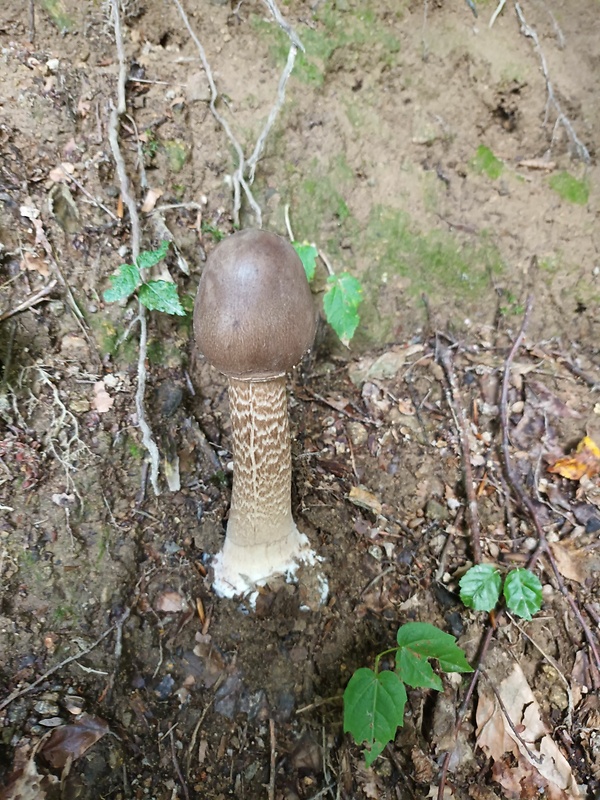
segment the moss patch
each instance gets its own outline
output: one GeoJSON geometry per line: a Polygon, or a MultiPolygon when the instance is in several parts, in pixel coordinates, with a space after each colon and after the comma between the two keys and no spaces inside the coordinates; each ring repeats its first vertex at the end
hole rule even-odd
{"type": "Polygon", "coordinates": [[[551,177],[549,183],[551,188],[564,200],[571,203],[581,205],[586,205],[589,199],[589,183],[585,180],[579,180],[566,171],[562,171],[551,177]]]}
{"type": "MultiPolygon", "coordinates": [[[[332,65],[334,54],[345,49],[369,52],[373,60],[380,64],[390,66],[400,49],[400,41],[391,31],[390,20],[377,13],[369,3],[364,3],[359,9],[343,11],[338,7],[334,8],[327,4],[315,11],[312,20],[316,27],[303,27],[298,29],[298,34],[305,48],[305,53],[298,52],[293,75],[303,82],[318,87],[323,85],[327,71],[332,65]]],[[[278,26],[255,15],[252,22],[254,29],[269,37],[273,43],[271,47],[272,56],[279,66],[287,60],[290,44],[287,36],[278,26]]],[[[395,10],[392,16],[399,16],[399,11],[395,10]]]]}
{"type": "Polygon", "coordinates": [[[477,150],[475,156],[471,162],[471,166],[476,172],[485,174],[490,178],[494,180],[498,179],[502,173],[504,168],[503,162],[495,156],[491,149],[481,144],[477,150]]]}
{"type": "MultiPolygon", "coordinates": [[[[327,163],[321,163],[316,158],[312,160],[308,174],[293,191],[292,204],[292,214],[295,238],[299,241],[314,241],[319,231],[333,226],[345,233],[353,227],[353,221],[346,198],[349,194],[352,180],[354,175],[344,156],[340,156],[327,163]]],[[[327,247],[334,253],[338,248],[339,235],[327,240],[327,247]]]]}
{"type": "Polygon", "coordinates": [[[421,233],[413,228],[409,216],[404,212],[384,207],[375,207],[371,213],[364,239],[364,250],[374,264],[373,270],[382,276],[386,273],[400,275],[408,280],[410,293],[416,295],[424,293],[434,296],[447,297],[449,293],[457,297],[473,298],[489,287],[489,275],[501,273],[502,265],[497,249],[484,239],[475,245],[464,244],[454,235],[438,230],[421,233]]]}

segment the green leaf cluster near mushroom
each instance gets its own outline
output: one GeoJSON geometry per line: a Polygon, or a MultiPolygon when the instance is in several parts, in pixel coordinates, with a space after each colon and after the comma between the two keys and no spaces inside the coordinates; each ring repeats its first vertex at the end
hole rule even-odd
{"type": "Polygon", "coordinates": [[[168,251],[169,241],[163,241],[158,249],[149,251],[142,251],[133,264],[122,264],[116,274],[110,276],[111,287],[103,292],[103,299],[108,303],[127,299],[137,291],[141,304],[150,310],[157,310],[171,315],[184,316],[186,312],[181,304],[175,283],[164,280],[156,280],[144,281],[142,277],[142,271],[151,268],[164,259],[168,251]]]}

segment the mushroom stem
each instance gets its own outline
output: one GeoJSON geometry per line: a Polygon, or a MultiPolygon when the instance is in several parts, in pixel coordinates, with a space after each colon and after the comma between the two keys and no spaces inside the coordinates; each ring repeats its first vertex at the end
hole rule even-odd
{"type": "Polygon", "coordinates": [[[230,596],[242,593],[270,576],[293,571],[303,550],[308,550],[308,538],[298,531],[291,513],[291,453],[285,375],[260,382],[229,379],[229,398],[233,440],[234,468],[231,504],[226,537],[223,549],[214,562],[216,588],[222,594],[230,596]]]}

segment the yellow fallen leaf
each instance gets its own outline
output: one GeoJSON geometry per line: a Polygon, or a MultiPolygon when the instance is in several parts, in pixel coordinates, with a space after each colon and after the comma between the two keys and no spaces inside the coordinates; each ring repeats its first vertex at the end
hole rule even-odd
{"type": "Polygon", "coordinates": [[[348,499],[355,505],[369,510],[373,512],[377,515],[381,514],[382,510],[382,505],[380,501],[377,497],[362,486],[353,486],[348,495],[348,499]]]}
{"type": "Polygon", "coordinates": [[[553,464],[548,467],[549,472],[558,474],[567,479],[578,481],[585,476],[590,478],[600,473],[600,449],[590,437],[585,436],[579,443],[574,454],[559,459],[553,464]]]}
{"type": "Polygon", "coordinates": [[[153,211],[157,201],[163,194],[164,190],[157,188],[149,188],[148,190],[141,209],[143,213],[149,213],[153,211]]]}
{"type": "Polygon", "coordinates": [[[571,552],[567,547],[557,543],[551,543],[549,546],[555,560],[559,572],[566,578],[577,582],[583,584],[586,576],[581,564],[581,555],[576,553],[571,552]]]}

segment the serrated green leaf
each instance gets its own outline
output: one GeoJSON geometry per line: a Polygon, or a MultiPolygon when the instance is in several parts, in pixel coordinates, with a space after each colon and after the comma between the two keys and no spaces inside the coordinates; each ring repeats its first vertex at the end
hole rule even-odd
{"type": "Polygon", "coordinates": [[[542,605],[542,586],[538,577],[528,569],[518,568],[509,572],[506,577],[503,592],[508,608],[519,616],[527,620],[532,620],[532,616],[540,610],[542,605]]]}
{"type": "Polygon", "coordinates": [[[291,242],[302,263],[309,283],[313,281],[316,269],[316,258],[318,254],[317,248],[313,245],[306,242],[291,242]]]}
{"type": "Polygon", "coordinates": [[[407,623],[399,628],[397,635],[397,643],[399,648],[406,649],[419,657],[434,658],[438,660],[441,669],[447,672],[473,672],[472,667],[468,664],[464,652],[456,643],[455,637],[440,630],[434,626],[427,623],[413,622],[415,623],[407,623]]]}
{"type": "Polygon", "coordinates": [[[129,264],[121,264],[117,273],[109,277],[112,287],[104,291],[103,298],[106,302],[115,302],[129,297],[136,289],[140,281],[140,274],[139,270],[136,266],[129,264]]]}
{"type": "Polygon", "coordinates": [[[401,679],[395,672],[385,671],[376,674],[373,670],[362,668],[354,673],[344,692],[344,731],[351,733],[358,744],[366,743],[368,749],[365,753],[366,763],[369,767],[383,750],[387,743],[393,740],[398,727],[403,725],[404,717],[404,709],[407,699],[406,691],[401,679]]]}
{"type": "Polygon", "coordinates": [[[151,268],[165,258],[169,248],[169,241],[163,240],[159,248],[151,251],[142,251],[139,255],[136,263],[140,270],[151,268]]]}
{"type": "Polygon", "coordinates": [[[326,318],[342,342],[348,347],[360,320],[358,308],[363,298],[362,286],[359,281],[348,273],[344,272],[338,275],[333,275],[328,278],[329,287],[324,297],[323,304],[326,318]]]}
{"type": "Polygon", "coordinates": [[[496,567],[491,564],[479,564],[469,569],[461,579],[459,583],[460,587],[460,597],[463,603],[468,607],[478,611],[491,611],[496,605],[500,596],[502,578],[496,567]]]}
{"type": "Polygon", "coordinates": [[[440,678],[434,671],[432,667],[425,657],[421,657],[414,652],[405,647],[398,649],[395,664],[395,669],[404,683],[414,688],[430,688],[440,691],[444,689],[440,678]]]}
{"type": "Polygon", "coordinates": [[[141,303],[150,310],[156,310],[173,315],[185,316],[185,311],[182,306],[178,296],[176,284],[169,282],[160,280],[158,281],[151,281],[141,286],[139,292],[139,298],[141,303]]]}

